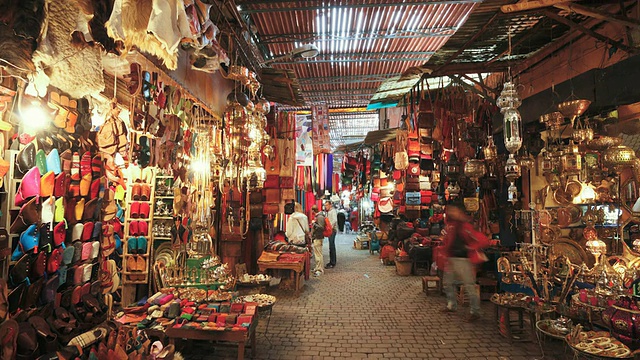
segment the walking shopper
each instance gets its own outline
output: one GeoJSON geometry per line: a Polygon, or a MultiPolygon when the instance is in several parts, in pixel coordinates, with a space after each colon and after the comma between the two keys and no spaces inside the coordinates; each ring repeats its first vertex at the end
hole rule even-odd
{"type": "Polygon", "coordinates": [[[287,221],[286,228],[286,235],[290,243],[295,245],[302,246],[306,246],[306,239],[305,235],[309,230],[309,222],[308,218],[302,211],[301,204],[296,202],[294,206],[294,211],[289,217],[287,221]]]}
{"type": "Polygon", "coordinates": [[[457,279],[463,285],[470,301],[470,315],[467,319],[468,323],[480,319],[480,301],[478,293],[475,291],[476,277],[475,265],[480,263],[479,257],[481,250],[489,245],[489,241],[486,236],[473,228],[470,217],[460,208],[453,205],[447,205],[445,220],[447,224],[447,231],[442,250],[443,259],[440,259],[439,267],[444,266],[443,282],[447,299],[447,305],[442,312],[456,312],[457,306],[454,283],[457,279]]]}
{"type": "Polygon", "coordinates": [[[345,224],[347,216],[347,213],[345,209],[343,208],[341,208],[338,212],[337,216],[338,220],[338,230],[342,233],[346,232],[345,231],[345,224]]]}
{"type": "Polygon", "coordinates": [[[327,216],[332,227],[332,234],[328,237],[329,245],[329,255],[330,261],[325,266],[326,269],[334,268],[336,264],[336,250],[335,241],[338,227],[338,222],[337,211],[334,207],[331,201],[326,201],[324,205],[325,209],[325,216],[327,216]]]}
{"type": "Polygon", "coordinates": [[[313,224],[312,236],[313,242],[313,255],[315,259],[314,275],[317,277],[324,273],[323,262],[323,241],[324,237],[323,233],[325,226],[325,217],[323,213],[318,211],[318,206],[313,204],[312,209],[312,213],[315,213],[315,218],[313,224]]]}

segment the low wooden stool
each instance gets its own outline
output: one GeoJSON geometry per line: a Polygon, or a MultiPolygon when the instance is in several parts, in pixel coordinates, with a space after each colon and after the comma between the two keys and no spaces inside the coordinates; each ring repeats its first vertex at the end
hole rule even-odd
{"type": "MultiPolygon", "coordinates": [[[[467,295],[466,294],[465,287],[464,285],[460,285],[458,289],[458,296],[457,294],[458,301],[458,305],[461,306],[465,306],[469,304],[469,299],[467,295]]],[[[477,293],[479,299],[480,297],[480,285],[475,284],[475,290],[477,293]]]]}
{"type": "Polygon", "coordinates": [[[478,278],[477,281],[480,287],[481,300],[489,300],[493,294],[498,292],[497,280],[492,279],[488,278],[478,278]]]}
{"type": "Polygon", "coordinates": [[[436,290],[440,295],[442,292],[442,279],[438,276],[423,276],[422,279],[423,292],[428,295],[429,290],[436,290]]]}

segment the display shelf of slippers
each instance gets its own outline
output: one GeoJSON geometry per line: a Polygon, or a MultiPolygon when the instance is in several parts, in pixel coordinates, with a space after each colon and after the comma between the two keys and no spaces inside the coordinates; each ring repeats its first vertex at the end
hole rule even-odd
{"type": "Polygon", "coordinates": [[[151,246],[154,234],[152,233],[155,195],[155,183],[154,174],[152,168],[147,167],[136,175],[130,176],[128,188],[131,190],[127,193],[127,209],[125,219],[125,239],[123,239],[123,285],[132,284],[147,284],[149,280],[149,265],[151,246]]]}
{"type": "Polygon", "coordinates": [[[7,205],[19,209],[4,219],[13,237],[19,239],[12,248],[11,258],[14,262],[9,271],[10,301],[10,314],[21,309],[36,307],[51,303],[68,308],[77,315],[84,316],[74,307],[98,293],[91,288],[100,290],[99,271],[99,257],[102,246],[102,224],[100,218],[103,206],[98,206],[98,198],[102,184],[102,171],[100,165],[92,166],[92,153],[88,151],[76,156],[75,168],[62,168],[57,149],[53,149],[47,154],[42,150],[37,151],[36,161],[21,179],[14,179],[14,175],[9,176],[14,194],[7,205]],[[70,191],[72,177],[76,183],[78,193],[70,191]]]}

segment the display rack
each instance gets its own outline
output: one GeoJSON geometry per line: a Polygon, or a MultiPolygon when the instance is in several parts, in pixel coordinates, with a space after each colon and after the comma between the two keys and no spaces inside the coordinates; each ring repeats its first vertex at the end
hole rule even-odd
{"type": "Polygon", "coordinates": [[[122,240],[123,253],[122,274],[122,281],[123,293],[122,298],[123,304],[128,304],[135,300],[136,296],[137,285],[144,285],[149,286],[151,251],[153,240],[153,216],[155,208],[154,204],[155,200],[155,169],[149,167],[146,169],[151,169],[151,178],[149,183],[135,181],[139,180],[130,176],[128,180],[125,202],[123,206],[125,213],[124,232],[125,236],[122,240]],[[142,235],[132,233],[132,229],[131,224],[136,221],[142,221],[147,223],[147,235],[143,236],[147,239],[147,245],[144,253],[131,253],[128,244],[130,238],[134,237],[138,238],[142,235]],[[132,188],[136,184],[146,184],[150,186],[149,199],[145,200],[133,200],[132,188]],[[149,204],[149,216],[145,218],[141,217],[132,217],[131,206],[137,202],[143,204],[149,204]],[[137,262],[141,259],[144,261],[144,269],[132,271],[127,264],[132,259],[137,262]]]}

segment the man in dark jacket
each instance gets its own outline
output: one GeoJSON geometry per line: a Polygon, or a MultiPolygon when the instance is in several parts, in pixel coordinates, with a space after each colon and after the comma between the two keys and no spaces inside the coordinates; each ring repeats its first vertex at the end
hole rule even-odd
{"type": "Polygon", "coordinates": [[[313,254],[315,261],[314,272],[314,276],[319,276],[324,273],[323,256],[323,244],[324,236],[323,234],[325,226],[325,216],[322,212],[318,211],[318,206],[313,204],[312,209],[312,213],[315,214],[315,219],[312,225],[313,254]]]}

